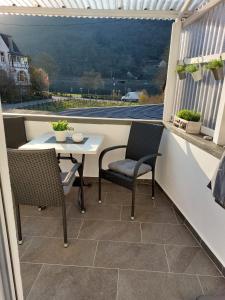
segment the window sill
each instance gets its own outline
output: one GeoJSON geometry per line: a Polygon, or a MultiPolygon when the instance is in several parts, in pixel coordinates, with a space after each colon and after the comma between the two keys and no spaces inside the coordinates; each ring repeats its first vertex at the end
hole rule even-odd
{"type": "Polygon", "coordinates": [[[221,158],[223,153],[225,150],[222,146],[217,145],[211,141],[208,141],[204,139],[202,134],[198,135],[196,135],[188,134],[181,129],[176,127],[170,122],[164,122],[164,126],[170,131],[180,137],[192,144],[205,151],[206,152],[219,159],[221,158]]]}

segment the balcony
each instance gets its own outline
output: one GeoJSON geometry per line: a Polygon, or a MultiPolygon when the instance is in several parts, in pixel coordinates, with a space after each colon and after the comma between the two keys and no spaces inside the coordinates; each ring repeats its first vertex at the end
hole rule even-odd
{"type": "MultiPolygon", "coordinates": [[[[163,155],[157,159],[155,179],[157,183],[155,199],[151,199],[151,192],[152,177],[143,175],[138,182],[137,191],[135,221],[130,221],[130,192],[116,185],[104,181],[102,204],[97,203],[98,158],[100,151],[107,147],[116,145],[127,144],[132,119],[115,119],[85,116],[63,116],[77,132],[104,135],[104,141],[97,154],[88,156],[85,162],[84,173],[85,181],[93,184],[84,191],[87,212],[81,215],[77,205],[78,191],[74,186],[66,199],[66,207],[68,215],[68,229],[69,247],[64,249],[62,241],[62,219],[59,209],[47,207],[40,211],[35,207],[23,206],[21,210],[24,241],[22,245],[17,245],[15,219],[2,117],[20,115],[24,117],[27,139],[32,140],[51,130],[50,122],[63,118],[57,115],[12,113],[0,114],[0,192],[0,299],[59,300],[75,299],[154,300],[223,300],[225,296],[225,241],[224,237],[225,219],[225,210],[216,203],[211,191],[207,186],[216,171],[224,151],[225,139],[225,79],[216,81],[207,70],[201,81],[195,82],[189,74],[185,81],[179,80],[175,70],[178,63],[203,65],[213,59],[225,60],[224,45],[224,1],[180,1],[144,1],[142,6],[138,1],[122,1],[110,3],[95,1],[86,7],[78,2],[72,6],[62,0],[62,6],[53,0],[48,8],[43,1],[35,6],[28,0],[24,7],[20,2],[8,0],[10,6],[0,5],[0,13],[9,14],[48,16],[109,18],[171,19],[175,21],[172,26],[171,42],[164,102],[163,120],[138,120],[144,122],[161,122],[164,126],[159,152],[163,155]],[[199,110],[202,116],[201,135],[192,135],[174,127],[171,120],[179,109],[199,110]],[[203,135],[207,135],[207,139],[203,139],[203,135]],[[197,298],[202,295],[209,297],[197,298]]],[[[106,168],[110,162],[122,159],[125,151],[120,149],[107,156],[103,163],[106,168]]],[[[59,168],[66,171],[70,166],[70,162],[62,161],[59,168]]]]}
{"type": "MultiPolygon", "coordinates": [[[[86,181],[92,183],[92,187],[85,187],[86,214],[81,214],[77,206],[78,189],[74,188],[67,197],[69,247],[63,249],[61,209],[55,208],[48,208],[40,212],[36,207],[23,206],[21,210],[24,240],[23,245],[19,245],[19,249],[24,295],[25,299],[68,299],[76,295],[78,299],[193,299],[202,294],[208,295],[223,294],[225,289],[224,271],[221,262],[224,258],[223,233],[218,231],[218,227],[225,223],[222,209],[215,203],[211,193],[206,187],[213,173],[216,163],[222,152],[222,148],[206,141],[203,148],[197,139],[184,134],[165,123],[165,127],[160,148],[162,155],[158,160],[156,174],[157,187],[155,200],[151,200],[151,177],[143,177],[138,184],[135,221],[130,220],[131,193],[126,189],[107,182],[103,183],[103,202],[99,205],[96,179],[97,173],[97,157],[87,156],[84,173],[86,181]]],[[[115,120],[87,119],[76,117],[65,117],[76,130],[91,134],[96,133],[104,135],[103,148],[118,144],[126,144],[131,122],[124,120],[115,120]]],[[[27,137],[31,140],[50,130],[50,121],[61,118],[58,116],[24,115],[27,137]]],[[[106,157],[105,166],[111,161],[123,158],[124,150],[117,150],[112,156],[106,157]]],[[[59,166],[63,169],[67,169],[69,163],[64,161],[59,166]]],[[[7,116],[16,114],[4,114],[7,116]]]]}

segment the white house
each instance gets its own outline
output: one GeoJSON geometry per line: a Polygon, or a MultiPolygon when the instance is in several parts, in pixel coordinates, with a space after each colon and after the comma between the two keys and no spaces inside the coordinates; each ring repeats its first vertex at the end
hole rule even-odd
{"type": "Polygon", "coordinates": [[[14,80],[16,85],[20,88],[22,93],[25,94],[28,89],[30,85],[30,80],[28,58],[22,54],[16,44],[13,40],[11,36],[4,34],[0,33],[0,70],[4,70],[8,75],[10,77],[14,80]]]}

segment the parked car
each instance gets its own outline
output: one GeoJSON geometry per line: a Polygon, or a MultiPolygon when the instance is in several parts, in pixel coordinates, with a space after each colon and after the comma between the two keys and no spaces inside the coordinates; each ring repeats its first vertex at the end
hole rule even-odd
{"type": "Polygon", "coordinates": [[[139,98],[139,92],[128,92],[126,95],[122,96],[121,101],[128,102],[138,102],[139,98]]]}

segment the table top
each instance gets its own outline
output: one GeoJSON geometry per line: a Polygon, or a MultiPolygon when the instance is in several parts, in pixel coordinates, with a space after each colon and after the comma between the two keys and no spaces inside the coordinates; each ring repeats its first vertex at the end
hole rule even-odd
{"type": "Polygon", "coordinates": [[[66,154],[97,154],[98,150],[101,145],[103,141],[104,137],[103,135],[87,134],[83,134],[84,138],[88,138],[86,142],[84,144],[80,144],[76,143],[72,144],[56,142],[52,143],[46,143],[50,138],[54,136],[54,132],[50,132],[40,136],[21,146],[19,149],[24,150],[37,150],[55,148],[55,149],[57,153],[66,154]]]}

